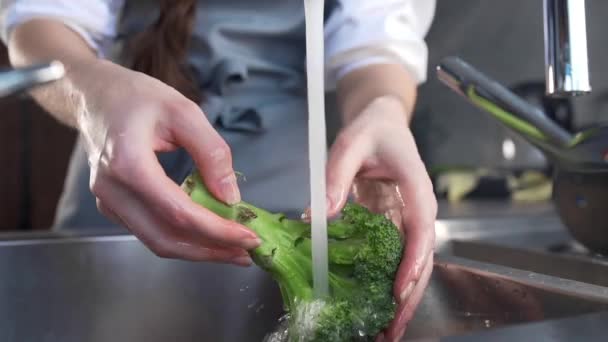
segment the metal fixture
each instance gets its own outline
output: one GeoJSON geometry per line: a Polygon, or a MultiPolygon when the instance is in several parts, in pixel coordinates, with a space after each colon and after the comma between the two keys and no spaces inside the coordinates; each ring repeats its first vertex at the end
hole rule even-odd
{"type": "Polygon", "coordinates": [[[34,87],[58,80],[63,77],[65,73],[65,69],[62,63],[56,61],[48,63],[39,64],[21,68],[11,69],[0,71],[0,97],[4,97],[28,90],[34,87]]]}
{"type": "Polygon", "coordinates": [[[544,0],[544,26],[545,60],[546,92],[549,96],[562,97],[583,95],[591,92],[589,77],[585,5],[585,0],[544,0]]]}

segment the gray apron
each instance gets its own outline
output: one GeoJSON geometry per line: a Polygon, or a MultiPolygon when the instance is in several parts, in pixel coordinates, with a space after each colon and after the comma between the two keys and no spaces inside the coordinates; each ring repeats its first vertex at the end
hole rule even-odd
{"type": "MultiPolygon", "coordinates": [[[[298,215],[307,204],[309,195],[307,144],[307,124],[305,86],[305,41],[303,1],[299,0],[202,0],[198,4],[189,60],[194,75],[206,99],[200,104],[209,120],[232,148],[235,170],[244,174],[245,179],[239,183],[244,200],[273,211],[281,211],[293,216],[298,215]]],[[[114,225],[97,212],[94,198],[88,189],[89,171],[82,141],[79,140],[74,150],[63,193],[57,211],[55,228],[95,229],[114,225]]],[[[122,13],[115,48],[118,63],[125,60],[121,47],[127,39],[149,26],[158,16],[158,1],[127,1],[122,13]]],[[[159,158],[168,176],[180,183],[193,167],[192,159],[182,150],[164,154],[159,158]]]]}

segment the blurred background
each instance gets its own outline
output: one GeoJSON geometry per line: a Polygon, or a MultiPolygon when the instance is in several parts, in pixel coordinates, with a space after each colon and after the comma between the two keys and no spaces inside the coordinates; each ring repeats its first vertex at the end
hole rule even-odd
{"type": "MultiPolygon", "coordinates": [[[[525,172],[532,171],[545,176],[550,175],[551,167],[537,150],[487,115],[474,108],[437,81],[434,69],[440,59],[448,55],[457,55],[487,74],[550,112],[553,119],[568,130],[577,130],[606,119],[608,114],[608,69],[605,64],[608,56],[608,46],[605,42],[604,16],[608,11],[608,1],[587,1],[587,23],[591,78],[593,94],[571,100],[549,101],[543,97],[544,88],[542,1],[515,0],[507,1],[485,1],[477,0],[457,1],[439,0],[434,23],[428,35],[429,61],[428,81],[421,87],[413,127],[422,155],[434,178],[440,198],[448,196],[451,190],[453,202],[474,198],[497,198],[514,200],[508,183],[525,172]]],[[[23,97],[1,100],[0,131],[0,181],[0,230],[44,230],[50,227],[75,138],[75,132],[58,124],[30,99],[23,97]]],[[[536,189],[524,196],[527,201],[547,202],[550,195],[549,177],[541,177],[536,189]]],[[[3,46],[0,50],[0,62],[3,67],[9,66],[5,50],[3,46]]],[[[335,128],[337,124],[330,115],[330,128],[335,128]]]]}
{"type": "MultiPolygon", "coordinates": [[[[57,201],[62,190],[63,182],[71,152],[76,136],[76,132],[58,123],[32,100],[26,97],[0,99],[0,107],[2,111],[0,118],[0,185],[0,231],[8,231],[45,230],[50,228],[52,222],[57,201]]],[[[6,47],[0,46],[0,67],[9,67],[6,47]]]]}

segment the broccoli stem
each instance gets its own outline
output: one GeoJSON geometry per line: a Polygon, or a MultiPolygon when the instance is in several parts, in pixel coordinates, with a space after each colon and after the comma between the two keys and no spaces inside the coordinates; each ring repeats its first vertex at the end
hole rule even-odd
{"type": "Polygon", "coordinates": [[[233,205],[228,205],[218,200],[207,190],[198,173],[194,172],[184,181],[182,188],[189,194],[193,201],[222,217],[242,224],[254,231],[262,241],[261,246],[249,252],[255,263],[270,273],[280,285],[281,292],[287,303],[291,307],[299,300],[308,300],[313,297],[312,288],[312,268],[310,247],[301,241],[308,240],[305,236],[310,236],[310,225],[301,221],[289,220],[282,214],[274,214],[244,202],[233,205]]]}

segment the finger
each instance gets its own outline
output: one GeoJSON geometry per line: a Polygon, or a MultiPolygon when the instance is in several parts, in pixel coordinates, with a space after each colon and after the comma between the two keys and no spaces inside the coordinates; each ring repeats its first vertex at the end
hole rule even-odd
{"type": "Polygon", "coordinates": [[[214,196],[228,204],[237,204],[241,199],[233,166],[230,148],[208,121],[199,107],[191,101],[185,104],[177,108],[178,113],[171,123],[171,133],[176,142],[187,150],[192,157],[206,185],[214,196]]]}
{"type": "Polygon", "coordinates": [[[161,219],[130,191],[110,181],[104,181],[102,190],[98,190],[97,195],[102,198],[103,208],[112,213],[145,245],[158,256],[166,258],[176,258],[195,261],[208,261],[232,263],[245,266],[250,265],[251,261],[245,250],[238,248],[222,248],[217,245],[208,242],[201,236],[196,237],[192,236],[192,232],[182,231],[173,229],[169,223],[161,219]]]}
{"type": "Polygon", "coordinates": [[[196,231],[206,238],[225,246],[238,247],[249,250],[258,247],[261,242],[255,233],[238,223],[230,220],[225,219],[193,202],[190,198],[178,185],[174,183],[167,177],[164,177],[155,184],[153,178],[147,179],[148,187],[139,187],[135,188],[141,193],[143,199],[147,203],[168,222],[172,223],[175,227],[189,231],[196,231]]]}
{"type": "MultiPolygon", "coordinates": [[[[228,262],[243,266],[247,266],[251,265],[252,261],[248,251],[242,248],[236,247],[228,247],[211,241],[203,237],[197,232],[166,228],[165,231],[170,230],[169,234],[171,240],[175,241],[175,244],[179,246],[180,250],[185,254],[189,254],[188,260],[197,261],[228,262]]],[[[165,222],[165,227],[170,227],[165,222]]]]}
{"type": "Polygon", "coordinates": [[[402,302],[399,306],[395,318],[391,323],[384,334],[387,341],[399,341],[404,334],[408,323],[414,315],[416,309],[421,302],[432,273],[433,267],[433,256],[431,255],[421,275],[420,279],[407,302],[402,302]]]}
{"type": "Polygon", "coordinates": [[[397,276],[396,290],[400,299],[405,300],[413,289],[424,267],[427,263],[427,258],[431,255],[434,248],[435,232],[435,224],[437,205],[430,181],[420,161],[420,165],[411,165],[409,174],[403,171],[399,174],[405,175],[399,180],[399,191],[404,203],[402,210],[403,227],[406,237],[406,246],[403,258],[397,276]]]}
{"type": "Polygon", "coordinates": [[[111,210],[105,205],[103,203],[98,197],[96,200],[96,205],[100,213],[113,222],[117,224],[123,225],[123,223],[119,217],[111,210]]]}
{"type": "Polygon", "coordinates": [[[179,240],[173,240],[172,243],[175,250],[174,254],[179,256],[180,259],[192,261],[200,261],[224,263],[229,263],[241,266],[249,266],[252,264],[252,260],[245,250],[241,250],[241,252],[236,253],[230,249],[218,249],[206,247],[179,240]]]}
{"type": "MultiPolygon", "coordinates": [[[[190,198],[179,186],[166,176],[154,153],[142,146],[136,146],[142,142],[137,140],[130,145],[119,147],[119,152],[110,151],[102,156],[101,162],[102,168],[97,173],[112,180],[118,186],[122,185],[131,191],[133,195],[146,205],[140,212],[149,214],[153,213],[174,228],[180,230],[196,232],[202,237],[225,246],[252,249],[258,247],[260,242],[255,233],[236,222],[224,219],[195,203],[190,198]],[[116,154],[112,158],[108,157],[112,153],[116,154]]],[[[120,205],[130,205],[130,202],[124,202],[120,205]]],[[[104,201],[105,205],[109,205],[109,201],[104,201]]]]}
{"type": "MultiPolygon", "coordinates": [[[[171,229],[170,234],[176,242],[181,247],[194,249],[192,254],[195,255],[199,252],[202,253],[201,260],[214,261],[216,260],[221,262],[222,260],[235,259],[246,260],[246,262],[242,262],[239,264],[246,265],[251,264],[251,258],[248,251],[242,248],[236,247],[228,247],[211,241],[201,237],[198,232],[186,231],[183,230],[171,229]]],[[[196,260],[197,257],[193,256],[191,260],[196,260]]]]}
{"type": "Polygon", "coordinates": [[[372,147],[370,142],[361,134],[352,133],[349,131],[345,131],[338,136],[331,149],[327,165],[327,186],[328,216],[332,216],[336,215],[346,202],[352,185],[357,174],[361,168],[366,157],[371,154],[372,147]]]}
{"type": "Polygon", "coordinates": [[[425,225],[410,225],[405,227],[406,233],[406,244],[403,257],[396,277],[395,296],[400,301],[405,301],[409,297],[421,275],[423,268],[428,262],[428,258],[432,255],[434,240],[434,229],[425,225]]]}

